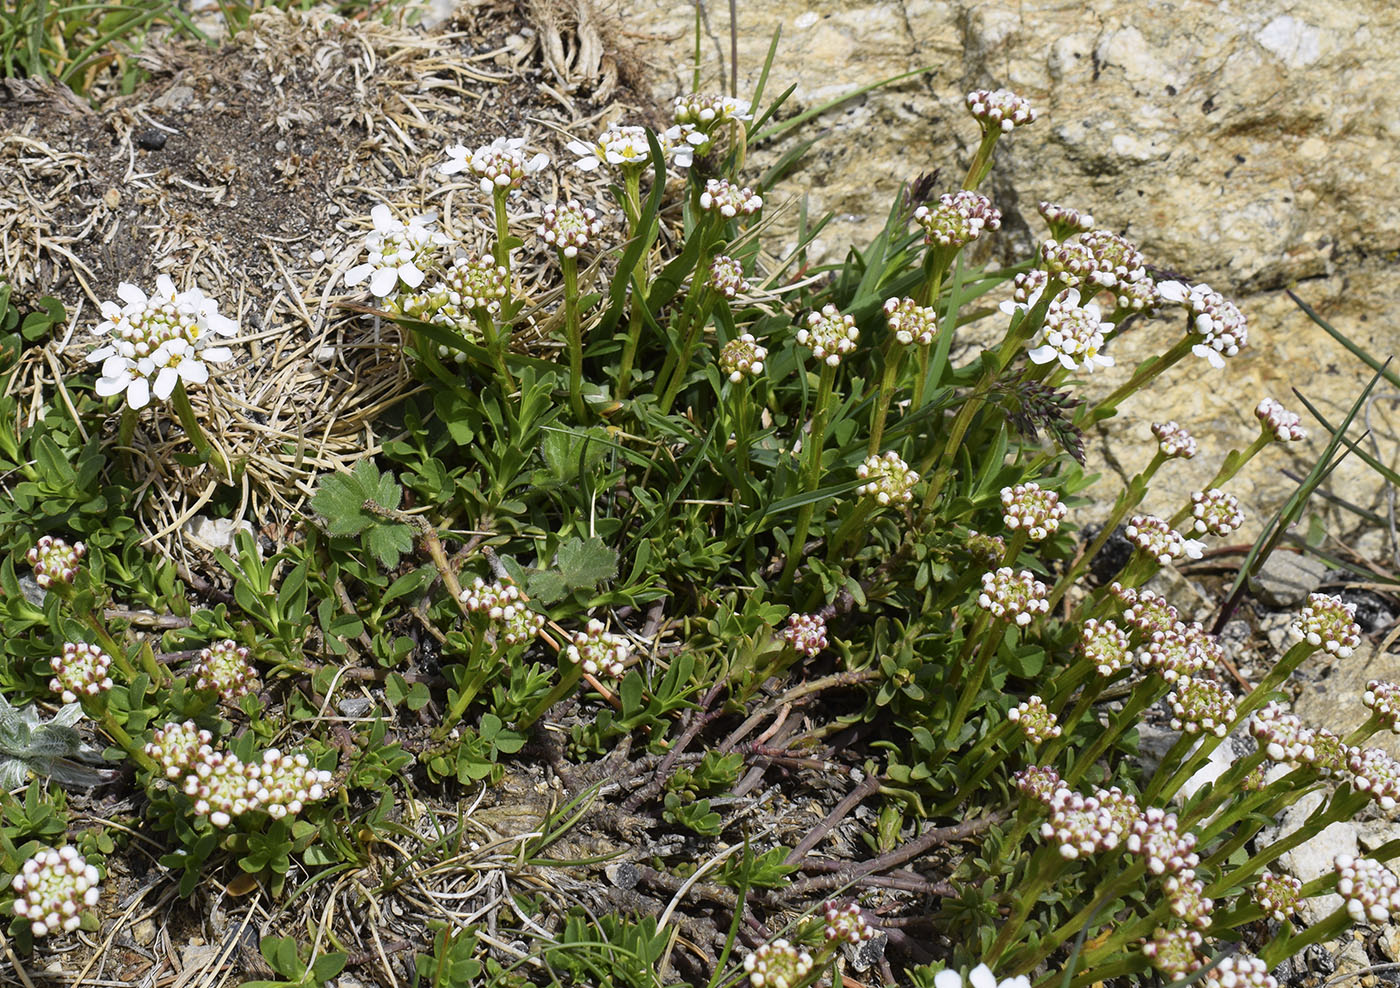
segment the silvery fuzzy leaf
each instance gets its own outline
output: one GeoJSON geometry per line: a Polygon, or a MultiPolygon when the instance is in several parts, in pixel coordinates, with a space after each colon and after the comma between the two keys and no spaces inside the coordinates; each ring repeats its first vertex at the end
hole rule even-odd
{"type": "Polygon", "coordinates": [[[0,788],[7,791],[18,788],[26,784],[30,772],[24,761],[16,758],[7,758],[0,761],[0,788]]]}
{"type": "Polygon", "coordinates": [[[55,714],[49,723],[57,727],[70,727],[82,719],[83,713],[81,705],[77,703],[63,705],[55,714]]]}
{"type": "Polygon", "coordinates": [[[43,765],[43,774],[53,779],[66,788],[92,788],[110,781],[120,774],[118,770],[92,768],[67,759],[51,759],[43,765]]]}

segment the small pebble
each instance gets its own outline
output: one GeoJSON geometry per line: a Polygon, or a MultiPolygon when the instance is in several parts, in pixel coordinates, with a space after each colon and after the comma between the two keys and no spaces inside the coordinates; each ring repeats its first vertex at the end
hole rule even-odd
{"type": "Polygon", "coordinates": [[[134,136],[135,141],[139,147],[148,150],[161,150],[166,144],[168,136],[165,132],[156,128],[147,128],[137,132],[134,136]]]}

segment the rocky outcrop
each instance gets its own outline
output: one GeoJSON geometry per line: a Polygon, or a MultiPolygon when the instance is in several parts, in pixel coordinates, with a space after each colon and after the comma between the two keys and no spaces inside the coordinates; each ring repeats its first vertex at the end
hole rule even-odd
{"type": "MultiPolygon", "coordinates": [[[[1282,294],[1289,285],[1346,335],[1384,359],[1400,337],[1386,313],[1400,312],[1400,155],[1400,8],[1359,0],[1303,4],[1277,0],[981,3],[882,0],[862,3],[772,0],[739,6],[739,93],[751,92],[774,29],[783,31],[768,94],[796,85],[790,112],[811,108],[876,80],[925,67],[926,73],[845,103],[802,131],[823,133],[801,170],[775,192],[808,197],[812,214],[837,213],[817,252],[832,260],[877,231],[901,182],[937,167],[947,188],[957,187],[977,140],[977,127],[962,107],[963,94],[973,88],[1008,87],[1034,100],[1042,117],[1004,141],[986,190],[1007,215],[998,246],[1001,261],[1023,256],[1045,229],[1033,207],[1041,198],[1089,210],[1099,223],[1139,243],[1152,263],[1211,285],[1238,301],[1251,319],[1250,348],[1217,372],[1194,360],[1123,409],[1140,427],[1111,424],[1099,468],[1135,470],[1150,457],[1145,420],[1176,418],[1202,442],[1200,457],[1160,476],[1147,507],[1169,512],[1209,477],[1228,450],[1253,436],[1252,406],[1267,394],[1302,412],[1295,387],[1336,422],[1370,373],[1282,294]]],[[[688,0],[621,0],[617,8],[630,32],[651,37],[655,95],[664,98],[689,89],[694,7],[688,0]]],[[[1251,514],[1250,535],[1292,490],[1281,469],[1305,472],[1321,442],[1268,451],[1231,485],[1251,514]]],[[[1178,324],[1159,321],[1124,338],[1116,351],[1120,368],[1096,375],[1085,387],[1099,393],[1177,336],[1178,324]]],[[[710,84],[729,76],[728,4],[703,5],[710,84]]],[[[1332,488],[1367,507],[1379,504],[1380,481],[1354,458],[1335,475],[1332,488]]],[[[1371,417],[1383,459],[1395,438],[1379,405],[1371,417]]],[[[1332,512],[1335,531],[1356,519],[1332,512]]]]}

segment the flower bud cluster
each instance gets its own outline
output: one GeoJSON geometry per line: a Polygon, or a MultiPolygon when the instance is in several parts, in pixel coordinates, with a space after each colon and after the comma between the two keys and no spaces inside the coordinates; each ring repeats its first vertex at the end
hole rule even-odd
{"type": "Polygon", "coordinates": [[[1053,840],[1058,846],[1060,855],[1067,860],[1115,849],[1124,837],[1124,832],[1115,816],[1095,797],[1086,797],[1061,786],[1049,799],[1050,819],[1041,825],[1041,836],[1048,841],[1053,840]]]}
{"type": "Polygon", "coordinates": [[[1369,747],[1363,749],[1351,748],[1347,754],[1347,766],[1352,775],[1351,781],[1354,788],[1367,793],[1382,809],[1388,812],[1400,804],[1400,764],[1382,749],[1369,747]]]}
{"type": "Polygon", "coordinates": [[[1114,822],[1115,829],[1119,836],[1120,841],[1128,835],[1141,814],[1135,797],[1125,793],[1117,786],[1113,786],[1108,789],[1094,788],[1093,797],[1099,801],[1101,807],[1107,811],[1114,822]]]}
{"type": "Polygon", "coordinates": [[[1268,973],[1268,966],[1262,959],[1242,953],[1238,953],[1224,958],[1219,965],[1205,973],[1200,983],[1203,988],[1279,988],[1279,982],[1268,973]]]}
{"type": "Polygon", "coordinates": [[[852,316],[842,314],[835,305],[827,304],[818,312],[809,313],[805,326],[799,330],[796,336],[798,343],[809,348],[815,357],[832,367],[838,366],[842,356],[854,350],[859,333],[852,316]]]}
{"type": "MultiPolygon", "coordinates": [[[[400,292],[386,299],[386,308],[406,317],[445,327],[469,337],[480,336],[476,324],[468,312],[449,301],[447,286],[440,282],[423,292],[400,292]]],[[[437,348],[439,356],[443,359],[451,358],[458,363],[465,363],[468,355],[464,352],[439,343],[437,348]]]]}
{"type": "Polygon", "coordinates": [[[1389,868],[1375,860],[1344,854],[1334,858],[1334,867],[1338,877],[1336,891],[1345,900],[1348,914],[1358,923],[1372,922],[1383,923],[1388,921],[1392,913],[1400,912],[1400,880],[1389,868]]]}
{"type": "Polygon", "coordinates": [[[854,945],[870,940],[875,936],[875,930],[864,918],[858,904],[854,901],[843,907],[838,907],[834,901],[825,904],[823,913],[824,919],[823,935],[826,942],[831,943],[842,942],[854,945]]]}
{"type": "Polygon", "coordinates": [[[967,537],[966,546],[969,553],[975,559],[989,566],[996,566],[1005,558],[1006,552],[1005,540],[1000,536],[983,533],[970,529],[967,537]]]}
{"type": "Polygon", "coordinates": [[[727,218],[733,218],[738,215],[751,215],[763,207],[763,198],[746,187],[740,187],[722,179],[709,179],[698,200],[701,210],[717,212],[727,218]]]}
{"type": "Polygon", "coordinates": [[[582,667],[585,673],[595,676],[601,675],[616,679],[622,676],[631,653],[630,645],[626,638],[606,631],[605,626],[600,620],[590,619],[584,631],[572,633],[571,642],[565,649],[565,655],[568,660],[582,667]]]}
{"type": "Polygon", "coordinates": [[[1136,548],[1164,565],[1185,557],[1200,559],[1203,545],[1196,540],[1185,538],[1171,527],[1165,520],[1149,515],[1133,516],[1124,530],[1126,537],[1136,548]]]}
{"type": "Polygon", "coordinates": [[[1196,625],[1188,625],[1179,622],[1170,629],[1150,632],[1145,649],[1138,655],[1142,666],[1157,673],[1168,683],[1192,679],[1217,664],[1217,653],[1210,647],[1215,643],[1196,625]]]}
{"type": "Polygon", "coordinates": [[[1042,242],[1039,247],[1040,258],[1048,275],[1067,286],[1074,287],[1091,280],[1097,269],[1097,261],[1088,247],[1077,241],[1062,241],[1049,239],[1042,242]]]}
{"type": "Polygon", "coordinates": [[[540,224],[537,228],[537,235],[545,242],[553,246],[565,257],[576,257],[579,251],[601,235],[603,223],[594,209],[581,206],[577,200],[570,199],[562,205],[548,205],[543,208],[540,224]]]}
{"type": "Polygon", "coordinates": [[[1122,237],[1107,230],[1093,230],[1080,236],[1080,243],[1089,249],[1095,259],[1095,269],[1090,277],[1095,284],[1107,288],[1113,288],[1121,284],[1131,284],[1148,277],[1145,258],[1134,244],[1122,237]]]}
{"type": "Polygon", "coordinates": [[[947,248],[960,248],[975,240],[985,231],[996,231],[1000,227],[1002,214],[986,197],[968,190],[961,190],[955,193],[942,195],[935,206],[921,205],[915,210],[914,219],[925,230],[925,244],[947,248]]]}
{"type": "Polygon", "coordinates": [[[1124,606],[1123,619],[1147,635],[1157,631],[1171,631],[1180,623],[1178,611],[1160,595],[1150,590],[1137,590],[1114,582],[1110,587],[1110,593],[1124,606]]]}
{"type": "Polygon", "coordinates": [[[299,753],[288,756],[275,749],[264,751],[261,762],[252,763],[244,762],[231,752],[212,750],[207,746],[202,746],[184,779],[183,792],[194,800],[194,811],[197,816],[206,816],[215,827],[222,828],[229,826],[233,818],[260,810],[277,819],[298,814],[306,803],[322,799],[328,792],[332,777],[330,771],[313,769],[306,755],[299,753]]]}
{"type": "Polygon", "coordinates": [[[1209,928],[1214,901],[1204,896],[1205,885],[1193,877],[1182,875],[1169,875],[1163,879],[1163,887],[1171,913],[1189,925],[1203,931],[1209,928]]]}
{"type": "Polygon", "coordinates": [[[54,674],[49,683],[49,690],[58,694],[64,703],[72,703],[84,696],[92,697],[111,689],[114,683],[108,673],[112,659],[97,645],[81,642],[65,642],[62,654],[51,658],[50,663],[54,674]]]}
{"type": "Polygon", "coordinates": [[[1017,724],[1027,739],[1034,744],[1040,744],[1047,740],[1060,736],[1062,732],[1055,716],[1048,708],[1041,697],[1033,695],[1029,699],[1010,709],[1007,715],[1009,720],[1017,724]]]}
{"type": "Polygon", "coordinates": [[[825,620],[820,613],[800,614],[789,614],[787,627],[783,629],[782,636],[789,646],[799,653],[810,657],[814,656],[827,647],[828,643],[825,620]]]}
{"type": "Polygon", "coordinates": [[[26,553],[26,558],[33,570],[35,584],[46,589],[55,583],[71,584],[77,574],[79,565],[86,552],[85,544],[77,541],[70,546],[64,539],[44,534],[26,553]]]}
{"type": "Polygon", "coordinates": [[[211,751],[212,736],[209,731],[198,728],[194,721],[188,720],[182,723],[170,722],[154,732],[152,741],[143,746],[145,753],[162,767],[167,778],[173,780],[182,778],[204,751],[211,751]]]}
{"type": "Polygon", "coordinates": [[[1033,122],[1037,116],[1029,101],[1006,89],[993,90],[976,90],[968,93],[965,100],[969,113],[987,129],[1009,133],[1017,126],[1026,126],[1033,122]]]}
{"type": "Polygon", "coordinates": [[[1245,515],[1240,511],[1238,499],[1232,495],[1213,487],[1207,492],[1195,491],[1191,495],[1194,531],[1223,537],[1241,528],[1245,521],[1245,515]]]}
{"type": "Polygon", "coordinates": [[[1110,289],[1117,310],[1123,313],[1142,312],[1150,312],[1160,309],[1163,301],[1155,280],[1144,270],[1130,277],[1118,279],[1115,285],[1110,289]]]}
{"type": "Polygon", "coordinates": [[[1153,423],[1150,430],[1157,439],[1159,451],[1164,457],[1190,459],[1197,453],[1197,443],[1187,430],[1174,421],[1161,423],[1153,423]]]}
{"type": "Polygon", "coordinates": [[[480,188],[484,194],[490,195],[496,192],[520,187],[526,177],[543,169],[550,162],[547,155],[539,153],[527,159],[522,151],[527,139],[498,137],[493,141],[470,152],[464,145],[450,146],[444,150],[450,160],[438,168],[441,174],[449,175],[469,169],[480,178],[480,188]]]}
{"type": "Polygon", "coordinates": [[[248,659],[250,651],[245,647],[239,647],[235,641],[226,639],[215,643],[201,651],[193,670],[195,677],[195,690],[215,692],[223,702],[231,702],[248,693],[256,681],[256,674],[248,659]]]}
{"type": "Polygon", "coordinates": [[[1254,412],[1261,425],[1261,430],[1266,434],[1272,433],[1275,439],[1280,442],[1300,441],[1308,436],[1306,430],[1302,427],[1300,416],[1285,409],[1281,403],[1271,397],[1266,397],[1259,402],[1254,412]]]}
{"type": "Polygon", "coordinates": [[[1362,695],[1362,703],[1371,710],[1374,718],[1388,730],[1395,732],[1400,721],[1400,685],[1383,680],[1373,679],[1367,682],[1365,691],[1362,695]]]}
{"type": "Polygon", "coordinates": [[[1099,307],[1092,303],[1080,307],[1080,293],[1072,288],[1060,293],[1048,306],[1044,322],[1032,342],[1037,344],[1028,351],[1028,357],[1033,363],[1042,364],[1058,361],[1066,370],[1082,369],[1089,374],[1098,366],[1113,366],[1115,360],[1103,352],[1105,333],[1112,331],[1114,325],[1102,321],[1099,307]]]}
{"type": "Polygon", "coordinates": [[[1023,770],[1016,772],[1014,776],[1015,785],[1024,796],[1047,806],[1051,804],[1057,793],[1065,789],[1059,774],[1053,767],[1032,765],[1023,770]]]}
{"type": "Polygon", "coordinates": [[[1278,702],[1271,700],[1252,714],[1248,724],[1249,733],[1259,742],[1267,756],[1275,762],[1288,763],[1311,762],[1316,755],[1311,746],[1312,732],[1304,726],[1300,718],[1290,712],[1278,702]]]}
{"type": "Polygon", "coordinates": [[[727,121],[751,119],[751,104],[747,101],[736,97],[719,94],[693,93],[674,99],[674,122],[682,126],[688,124],[707,132],[713,126],[727,121]]]}
{"type": "Polygon", "coordinates": [[[724,346],[720,353],[719,362],[721,369],[733,383],[737,383],[746,376],[759,377],[763,372],[768,353],[766,348],[758,344],[752,334],[744,333],[724,346]]]}
{"type": "Polygon", "coordinates": [[[1094,225],[1094,217],[1089,213],[1045,201],[1038,201],[1037,211],[1050,227],[1052,237],[1058,240],[1063,240],[1075,234],[1091,230],[1094,225]]]}
{"type": "Polygon", "coordinates": [[[1016,275],[1012,283],[1012,297],[1000,304],[1000,310],[1010,316],[1017,311],[1026,311],[1037,304],[1049,282],[1049,276],[1043,269],[1035,268],[1016,275]]]}
{"type": "Polygon", "coordinates": [[[532,641],[545,626],[545,616],[529,609],[519,588],[512,584],[504,584],[497,580],[489,584],[477,576],[471,586],[461,591],[460,600],[467,611],[485,615],[496,628],[497,641],[507,646],[521,645],[532,641]]]}
{"type": "Polygon", "coordinates": [[[1201,284],[1188,287],[1180,282],[1166,281],[1158,284],[1157,289],[1163,299],[1180,304],[1191,312],[1193,332],[1204,339],[1192,347],[1193,354],[1208,360],[1215,368],[1224,367],[1224,358],[1236,355],[1247,343],[1247,320],[1237,307],[1207,285],[1201,284]]]}
{"type": "Polygon", "coordinates": [[[899,343],[906,346],[910,345],[929,346],[937,336],[938,324],[937,313],[932,307],[920,306],[911,298],[888,298],[883,307],[889,329],[899,343]]]}
{"type": "Polygon", "coordinates": [[[1172,874],[1189,878],[1194,876],[1194,870],[1199,863],[1199,856],[1195,853],[1196,837],[1192,832],[1181,834],[1177,816],[1156,807],[1147,807],[1134,822],[1124,844],[1128,851],[1141,857],[1150,873],[1156,875],[1172,874]]]}
{"type": "Polygon", "coordinates": [[[723,255],[717,255],[710,263],[707,285],[725,299],[731,300],[741,293],[749,291],[751,286],[744,276],[742,263],[738,259],[723,255]]]}
{"type": "Polygon", "coordinates": [[[1056,492],[1043,489],[1036,483],[1030,482],[1002,488],[1000,498],[1003,508],[1003,521],[1007,528],[1013,531],[1024,531],[1030,540],[1040,542],[1056,532],[1067,511],[1056,492]]]}
{"type": "Polygon", "coordinates": [[[1361,641],[1361,629],[1354,619],[1356,605],[1343,601],[1339,596],[1314,593],[1309,594],[1309,600],[1290,630],[1296,635],[1309,643],[1341,658],[1349,657],[1361,641]]]}
{"type": "Polygon", "coordinates": [[[1013,620],[1019,626],[1026,626],[1038,615],[1049,611],[1048,590],[1045,584],[1037,579],[1029,570],[1014,571],[1009,567],[1001,567],[993,572],[984,574],[982,578],[982,591],[978,598],[978,604],[998,618],[1013,620]]]}
{"type": "Polygon", "coordinates": [[[791,945],[784,939],[778,939],[761,946],[745,957],[743,966],[752,988],[794,988],[806,978],[813,968],[813,959],[807,951],[791,945]]]}
{"type": "Polygon", "coordinates": [[[1228,734],[1235,720],[1235,701],[1230,692],[1219,682],[1209,678],[1186,677],[1177,679],[1174,690],[1167,695],[1167,702],[1173,711],[1170,721],[1172,729],[1188,734],[1209,733],[1221,738],[1228,734]]]}
{"type": "Polygon", "coordinates": [[[892,450],[882,455],[870,455],[858,466],[856,472],[862,482],[855,490],[856,496],[873,498],[880,506],[907,503],[913,499],[912,491],[920,478],[897,453],[892,450]]]}
{"type": "Polygon", "coordinates": [[[1143,943],[1142,952],[1149,960],[1153,967],[1173,980],[1177,980],[1199,969],[1204,964],[1197,953],[1203,938],[1199,931],[1186,927],[1174,927],[1169,929],[1157,928],[1152,938],[1143,943]]]}
{"type": "Polygon", "coordinates": [[[1284,874],[1275,874],[1266,870],[1261,875],[1259,881],[1252,887],[1252,897],[1255,903],[1265,915],[1281,923],[1291,918],[1297,911],[1302,895],[1303,883],[1295,877],[1284,874]]]}
{"type": "Polygon", "coordinates": [[[96,905],[99,898],[99,874],[96,867],[89,865],[73,845],[65,845],[57,849],[44,848],[27,860],[10,884],[16,897],[13,906],[15,915],[29,920],[32,934],[37,938],[61,931],[71,932],[80,926],[82,910],[96,905]]]}
{"type": "Polygon", "coordinates": [[[489,255],[457,257],[444,274],[444,280],[440,289],[444,290],[449,303],[465,311],[480,310],[493,315],[500,311],[501,302],[509,296],[509,271],[503,266],[497,265],[493,257],[489,255]]]}
{"type": "Polygon", "coordinates": [[[1134,660],[1134,653],[1129,644],[1129,635],[1123,631],[1111,620],[1100,621],[1090,618],[1082,626],[1077,648],[1081,656],[1094,664],[1096,671],[1100,676],[1109,677],[1132,664],[1134,660]]]}

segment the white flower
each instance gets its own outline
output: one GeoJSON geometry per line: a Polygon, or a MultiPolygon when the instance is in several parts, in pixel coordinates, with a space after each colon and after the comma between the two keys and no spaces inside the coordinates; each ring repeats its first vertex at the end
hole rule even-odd
{"type": "Polygon", "coordinates": [[[1192,354],[1207,360],[1216,369],[1224,368],[1224,358],[1236,355],[1247,343],[1247,320],[1238,307],[1205,284],[1190,286],[1174,281],[1164,281],[1155,286],[1162,299],[1180,304],[1192,312],[1192,330],[1205,338],[1192,346],[1192,354]]]}
{"type": "Polygon", "coordinates": [[[415,289],[423,282],[425,275],[417,263],[421,255],[432,248],[450,243],[449,238],[441,232],[429,229],[436,219],[435,211],[412,217],[406,225],[395,217],[386,204],[378,204],[370,213],[375,228],[366,236],[365,247],[369,258],[367,262],[351,268],[343,275],[346,286],[355,286],[369,278],[371,294],[383,299],[395,291],[400,281],[410,289],[415,289]]]}
{"type": "Polygon", "coordinates": [[[1080,298],[1079,291],[1071,288],[1063,292],[1050,303],[1043,326],[1037,337],[1041,344],[1030,350],[1028,356],[1035,364],[1044,364],[1056,360],[1065,368],[1072,371],[1082,368],[1090,373],[1098,366],[1112,366],[1115,360],[1102,352],[1105,331],[1113,329],[1113,324],[1102,322],[1098,306],[1092,303],[1082,307],[1078,305],[1080,298]]]}
{"type": "MultiPolygon", "coordinates": [[[[985,964],[980,964],[968,973],[967,982],[974,988],[1029,988],[1030,983],[1028,977],[1023,975],[998,982],[990,968],[985,964]]],[[[958,971],[946,969],[936,974],[934,980],[935,988],[963,988],[963,977],[958,971]]]]}
{"type": "Polygon", "coordinates": [[[646,163],[650,154],[645,128],[637,126],[613,126],[606,131],[591,145],[582,141],[573,141],[566,145],[566,149],[581,156],[575,164],[581,171],[592,171],[604,162],[611,165],[637,167],[646,163]]]}
{"type": "Polygon", "coordinates": [[[518,188],[526,177],[543,169],[549,162],[548,156],[541,153],[527,159],[522,151],[527,139],[498,137],[490,144],[479,147],[470,153],[464,145],[455,145],[444,149],[450,160],[439,167],[440,174],[449,175],[469,169],[481,178],[480,186],[484,194],[491,194],[497,189],[518,188]]]}
{"type": "Polygon", "coordinates": [[[87,361],[103,364],[94,390],[103,397],[125,392],[128,405],[135,410],[147,406],[153,394],[162,401],[170,397],[178,381],[199,385],[209,380],[206,362],[221,363],[233,358],[229,347],[208,345],[212,337],[237,335],[237,322],[217,312],[217,303],[197,288],[177,292],[172,278],[163,274],[157,278],[157,292],[149,297],[133,284],[121,283],[117,292],[125,305],[105,300],[100,307],[104,320],[93,329],[95,334],[106,337],[106,342],[88,354],[87,361]]]}

